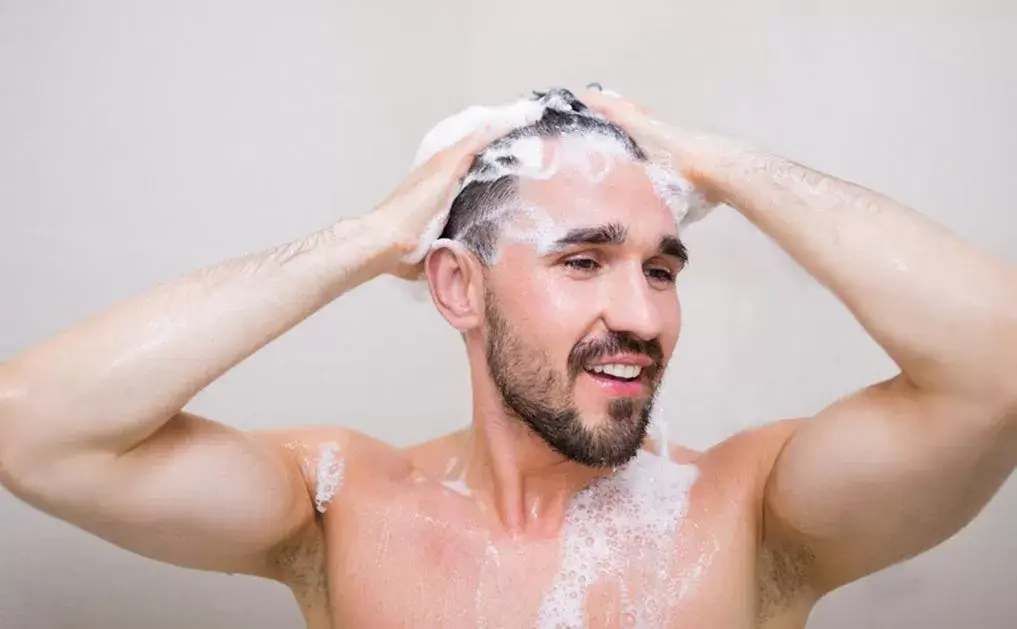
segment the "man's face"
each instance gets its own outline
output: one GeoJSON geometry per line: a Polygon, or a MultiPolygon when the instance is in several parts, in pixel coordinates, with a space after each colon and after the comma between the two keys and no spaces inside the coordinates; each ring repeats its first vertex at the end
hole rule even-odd
{"type": "Polygon", "coordinates": [[[516,215],[502,231],[499,256],[487,276],[487,361],[505,405],[553,448],[573,460],[589,466],[609,467],[623,464],[637,453],[646,435],[652,401],[678,338],[680,312],[674,280],[684,263],[684,250],[677,238],[673,216],[637,162],[617,162],[594,178],[576,171],[563,171],[546,180],[523,179],[520,183],[520,202],[533,211],[516,215]]]}

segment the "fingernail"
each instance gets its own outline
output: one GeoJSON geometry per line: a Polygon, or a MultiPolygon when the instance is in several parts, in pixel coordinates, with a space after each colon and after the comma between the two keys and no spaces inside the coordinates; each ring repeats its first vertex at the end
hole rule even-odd
{"type": "Polygon", "coordinates": [[[593,82],[586,85],[588,90],[597,92],[604,95],[614,97],[621,98],[621,96],[618,92],[605,88],[602,83],[597,82],[593,82]]]}

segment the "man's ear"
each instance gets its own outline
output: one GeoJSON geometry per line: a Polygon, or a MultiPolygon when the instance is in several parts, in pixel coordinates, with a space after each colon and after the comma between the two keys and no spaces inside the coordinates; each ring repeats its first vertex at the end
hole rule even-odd
{"type": "Polygon", "coordinates": [[[458,243],[453,242],[434,248],[427,256],[424,263],[424,269],[433,302],[446,320],[457,330],[463,333],[482,324],[484,311],[483,268],[478,258],[458,243]]]}

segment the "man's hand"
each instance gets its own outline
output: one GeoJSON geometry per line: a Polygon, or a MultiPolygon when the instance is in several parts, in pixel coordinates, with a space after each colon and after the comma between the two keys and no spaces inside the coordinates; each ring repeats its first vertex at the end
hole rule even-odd
{"type": "Polygon", "coordinates": [[[707,147],[723,142],[721,138],[693,132],[660,120],[646,107],[633,101],[601,91],[585,91],[577,97],[593,110],[624,129],[649,156],[650,161],[673,169],[704,193],[711,202],[720,202],[719,192],[710,188],[709,181],[698,167],[696,155],[707,147]]]}
{"type": "Polygon", "coordinates": [[[403,257],[416,249],[429,224],[450,205],[477,153],[511,129],[501,126],[490,126],[469,135],[450,147],[438,153],[410,173],[402,182],[367,218],[379,224],[401,254],[398,261],[384,272],[406,279],[416,279],[422,273],[423,261],[409,265],[403,261],[403,257]]]}

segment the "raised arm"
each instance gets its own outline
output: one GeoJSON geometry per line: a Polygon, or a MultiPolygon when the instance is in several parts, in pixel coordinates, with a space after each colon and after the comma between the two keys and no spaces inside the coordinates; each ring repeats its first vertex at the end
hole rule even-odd
{"type": "Polygon", "coordinates": [[[684,133],[651,120],[634,105],[596,96],[606,103],[602,107],[673,158],[705,191],[737,209],[839,298],[900,368],[900,375],[837,402],[795,430],[776,461],[766,492],[765,540],[777,548],[797,547],[796,557],[810,557],[807,574],[819,594],[916,554],[941,542],[967,524],[991,498],[1017,465],[1017,269],[971,246],[918,213],[882,195],[727,139],[684,133]]]}
{"type": "Polygon", "coordinates": [[[407,274],[399,260],[416,246],[425,227],[480,147],[494,136],[473,135],[419,167],[380,207],[358,219],[344,220],[309,237],[182,276],[116,305],[0,364],[0,482],[27,503],[122,547],[162,561],[195,568],[267,575],[267,552],[309,523],[314,511],[298,464],[272,438],[255,436],[181,410],[196,394],[231,368],[345,292],[381,273],[407,274]]]}
{"type": "Polygon", "coordinates": [[[823,592],[926,550],[963,528],[984,506],[1017,466],[1017,269],[973,247],[916,212],[877,193],[765,153],[721,146],[705,152],[701,167],[714,191],[770,236],[842,301],[900,368],[900,374],[832,404],[795,432],[776,461],[766,494],[767,532],[776,543],[803,542],[815,558],[812,577],[817,588],[823,592]]]}

